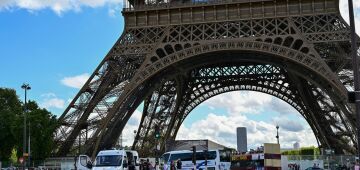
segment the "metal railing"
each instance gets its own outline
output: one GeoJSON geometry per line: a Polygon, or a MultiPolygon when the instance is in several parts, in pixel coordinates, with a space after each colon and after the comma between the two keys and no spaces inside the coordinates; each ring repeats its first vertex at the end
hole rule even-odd
{"type": "Polygon", "coordinates": [[[208,5],[224,4],[239,3],[260,2],[269,2],[274,0],[161,0],[163,1],[155,0],[146,0],[141,4],[137,4],[135,0],[134,4],[130,4],[128,0],[124,0],[123,4],[124,6],[123,11],[145,10],[158,9],[163,9],[175,7],[199,6],[208,5]]]}
{"type": "Polygon", "coordinates": [[[306,169],[310,167],[317,166],[322,169],[337,170],[348,169],[346,168],[354,169],[355,161],[356,163],[355,156],[353,155],[283,155],[288,158],[287,159],[288,163],[288,170],[302,170],[306,169]]]}

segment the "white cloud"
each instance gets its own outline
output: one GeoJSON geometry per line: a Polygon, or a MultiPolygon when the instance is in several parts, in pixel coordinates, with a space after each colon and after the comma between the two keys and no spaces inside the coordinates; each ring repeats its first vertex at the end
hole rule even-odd
{"type": "MultiPolygon", "coordinates": [[[[276,142],[276,131],[275,124],[262,121],[257,121],[251,120],[243,115],[240,114],[236,116],[221,116],[213,114],[209,114],[205,119],[194,122],[191,127],[187,127],[183,124],[180,128],[176,139],[208,139],[212,140],[229,147],[236,148],[236,127],[247,127],[248,149],[257,147],[267,142],[276,142]]],[[[299,142],[303,146],[317,146],[316,140],[311,129],[309,128],[302,128],[302,130],[298,130],[297,132],[293,132],[286,129],[279,129],[280,142],[282,148],[292,148],[295,142],[299,142]]]]}
{"type": "MultiPolygon", "coordinates": [[[[219,115],[214,113],[210,113],[205,117],[195,121],[188,127],[183,124],[180,128],[178,133],[176,139],[209,139],[230,147],[236,148],[236,127],[247,127],[249,148],[255,148],[266,142],[276,142],[276,124],[280,125],[279,132],[280,140],[282,148],[292,148],[295,142],[299,142],[303,146],[315,146],[317,145],[315,137],[310,127],[301,115],[286,103],[276,98],[266,94],[255,92],[238,91],[236,92],[226,93],[212,98],[203,104],[209,108],[213,108],[212,112],[216,112],[218,108],[228,108],[228,113],[225,115],[219,115]],[[258,114],[253,116],[266,116],[274,117],[267,121],[258,121],[250,119],[248,114],[243,114],[244,112],[253,111],[256,109],[258,114]],[[281,113],[277,116],[273,113],[266,113],[271,110],[281,113]],[[285,110],[284,114],[280,114],[283,112],[278,108],[284,108],[285,110]],[[231,101],[242,101],[240,102],[235,102],[231,103],[231,101]],[[241,105],[237,109],[236,105],[241,105]]],[[[143,113],[137,110],[135,112],[129,120],[123,131],[123,144],[128,146],[132,145],[134,138],[134,130],[137,130],[143,113]]]]}
{"type": "Polygon", "coordinates": [[[109,8],[108,13],[109,16],[114,17],[120,14],[122,9],[122,7],[119,3],[119,5],[114,5],[109,8]]]}
{"type": "Polygon", "coordinates": [[[297,120],[290,120],[286,118],[282,117],[276,117],[278,118],[274,118],[274,124],[280,125],[278,126],[280,127],[278,128],[283,129],[290,132],[299,132],[303,130],[304,130],[304,125],[297,120]]]}
{"type": "Polygon", "coordinates": [[[56,97],[57,96],[53,93],[44,93],[46,94],[42,94],[41,97],[44,98],[56,97]]]}
{"type": "Polygon", "coordinates": [[[86,7],[95,8],[99,7],[108,6],[112,10],[114,6],[121,6],[122,2],[122,0],[1,0],[0,3],[0,11],[6,9],[4,10],[18,9],[16,8],[25,9],[32,12],[44,9],[50,9],[52,10],[59,15],[67,11],[80,11],[82,7],[86,7]]]}
{"type": "Polygon", "coordinates": [[[134,133],[135,129],[137,131],[139,126],[142,114],[143,113],[135,109],[135,111],[127,123],[123,130],[122,135],[123,142],[123,146],[132,146],[134,139],[135,135],[134,133]]]}
{"type": "Polygon", "coordinates": [[[63,99],[57,98],[57,96],[53,93],[45,93],[47,94],[42,94],[41,96],[42,100],[39,105],[40,105],[40,107],[48,109],[52,108],[63,109],[65,105],[65,101],[63,99]]]}
{"type": "Polygon", "coordinates": [[[266,142],[276,142],[276,125],[280,125],[279,132],[281,147],[286,148],[292,148],[294,143],[298,142],[303,146],[316,146],[317,144],[316,139],[310,127],[303,117],[293,108],[288,103],[264,93],[248,91],[238,91],[227,93],[214,97],[203,103],[208,107],[211,108],[212,112],[216,112],[216,109],[227,108],[227,115],[220,115],[212,113],[200,120],[197,120],[188,127],[183,124],[180,128],[176,139],[209,139],[230,147],[236,148],[236,127],[246,127],[248,135],[248,146],[251,148],[255,148],[266,142]],[[250,117],[256,116],[257,121],[250,117]],[[255,116],[247,113],[257,113],[255,116]]]}
{"type": "Polygon", "coordinates": [[[274,97],[272,97],[272,100],[268,103],[267,104],[269,105],[267,105],[270,109],[283,115],[297,115],[298,113],[298,111],[297,111],[290,105],[284,101],[276,98],[274,97]]]}
{"type": "MultiPolygon", "coordinates": [[[[360,1],[358,0],[353,0],[355,15],[355,26],[358,34],[360,34],[360,1]]],[[[340,0],[340,5],[339,3],[340,11],[342,16],[348,24],[349,22],[349,13],[348,4],[348,0],[340,0]]]]}
{"type": "Polygon", "coordinates": [[[229,113],[259,113],[263,111],[261,106],[262,106],[271,102],[271,96],[267,95],[267,94],[248,91],[235,91],[237,92],[232,92],[228,93],[215,97],[211,98],[203,103],[207,105],[211,108],[227,108],[229,113]]]}
{"type": "Polygon", "coordinates": [[[227,93],[211,98],[203,103],[213,110],[217,108],[227,108],[228,113],[235,113],[235,114],[239,113],[246,114],[248,113],[253,114],[257,114],[261,113],[265,111],[273,111],[284,115],[289,114],[297,114],[298,112],[291,106],[285,102],[274,97],[270,95],[263,93],[251,91],[236,91],[227,93]]]}
{"type": "Polygon", "coordinates": [[[90,77],[88,73],[85,73],[83,74],[71,77],[66,77],[61,80],[61,83],[67,86],[80,89],[85,83],[89,78],[90,77]]]}

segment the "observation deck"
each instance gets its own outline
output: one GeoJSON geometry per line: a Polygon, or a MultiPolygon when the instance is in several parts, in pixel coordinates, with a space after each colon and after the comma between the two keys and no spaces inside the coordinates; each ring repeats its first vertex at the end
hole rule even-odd
{"type": "Polygon", "coordinates": [[[286,17],[326,14],[339,14],[339,0],[165,0],[161,1],[157,0],[130,0],[128,1],[124,1],[124,8],[122,12],[125,18],[126,23],[126,27],[162,26],[167,25],[189,24],[196,23],[204,23],[235,20],[286,17]]]}

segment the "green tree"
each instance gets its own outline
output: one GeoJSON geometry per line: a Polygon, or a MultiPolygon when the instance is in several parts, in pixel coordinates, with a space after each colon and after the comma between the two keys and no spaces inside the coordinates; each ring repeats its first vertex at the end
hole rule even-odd
{"type": "Polygon", "coordinates": [[[0,160],[3,161],[8,161],[12,152],[12,151],[15,146],[19,141],[18,135],[14,130],[19,120],[19,115],[22,113],[21,104],[16,94],[15,90],[4,88],[0,88],[0,160]]]}
{"type": "Polygon", "coordinates": [[[282,152],[283,155],[320,155],[320,151],[319,148],[312,146],[310,147],[303,147],[298,150],[290,150],[282,152]]]}
{"type": "MultiPolygon", "coordinates": [[[[31,155],[31,160],[43,160],[48,157],[49,157],[53,148],[54,144],[53,136],[55,129],[57,121],[56,117],[46,110],[39,107],[36,102],[30,100],[27,104],[28,113],[27,111],[27,120],[28,134],[30,131],[30,135],[31,143],[30,141],[31,155]]],[[[21,132],[23,128],[23,125],[21,124],[18,129],[18,133],[22,133],[21,132]]],[[[22,142],[18,142],[18,146],[21,146],[18,150],[22,148],[22,142]]]]}
{"type": "MultiPolygon", "coordinates": [[[[6,88],[0,88],[0,161],[9,162],[10,156],[12,161],[23,155],[23,135],[24,123],[23,104],[20,100],[16,94],[15,90],[6,88]],[[17,157],[13,155],[15,153],[17,157]]],[[[56,117],[46,110],[39,107],[36,102],[30,100],[27,104],[27,135],[29,135],[29,131],[30,129],[31,143],[30,147],[31,151],[32,160],[42,160],[49,156],[50,156],[54,144],[53,137],[57,121],[56,117]]]]}
{"type": "Polygon", "coordinates": [[[33,109],[30,113],[29,120],[30,118],[31,124],[30,123],[32,140],[34,145],[30,146],[32,147],[32,152],[33,158],[39,160],[43,160],[48,157],[50,156],[52,149],[53,151],[54,141],[54,132],[57,124],[57,120],[55,115],[53,115],[45,109],[43,109],[39,108],[35,102],[33,102],[33,109]]]}
{"type": "Polygon", "coordinates": [[[311,147],[307,147],[301,148],[300,152],[302,152],[299,154],[304,155],[318,155],[320,154],[319,149],[313,146],[311,147]]]}

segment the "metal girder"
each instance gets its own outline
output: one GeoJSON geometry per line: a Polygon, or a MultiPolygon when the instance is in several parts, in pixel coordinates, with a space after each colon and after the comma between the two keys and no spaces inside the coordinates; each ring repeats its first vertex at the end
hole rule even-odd
{"type": "Polygon", "coordinates": [[[67,108],[59,119],[59,125],[54,134],[57,146],[54,150],[59,156],[75,153],[79,145],[76,141],[85,136],[83,130],[86,124],[88,140],[82,140],[81,145],[85,145],[84,152],[95,155],[98,150],[113,146],[136,107],[143,101],[145,102],[141,123],[133,147],[149,152],[156,142],[152,137],[155,124],[161,127],[162,137],[159,142],[163,148],[166,139],[174,139],[181,124],[188,114],[197,106],[210,97],[229,91],[240,90],[253,90],[273,95],[287,102],[301,113],[312,128],[321,147],[334,147],[337,152],[355,152],[355,118],[352,106],[347,103],[347,89],[352,87],[353,78],[348,56],[350,51],[349,27],[339,14],[338,0],[326,0],[322,1],[312,0],[301,1],[295,0],[258,0],[254,1],[232,0],[219,0],[203,3],[192,1],[130,1],[131,6],[124,7],[125,31],[67,108]]]}

